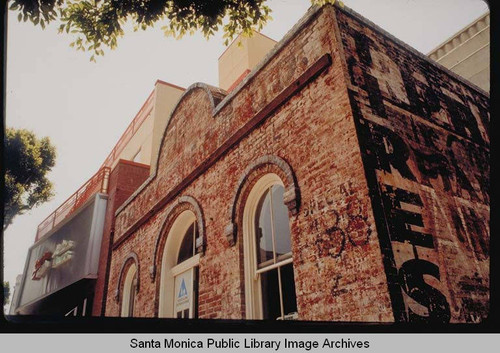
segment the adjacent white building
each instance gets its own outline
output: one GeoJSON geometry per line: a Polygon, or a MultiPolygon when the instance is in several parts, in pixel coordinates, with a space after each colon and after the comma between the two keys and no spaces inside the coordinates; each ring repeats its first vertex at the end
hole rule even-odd
{"type": "Polygon", "coordinates": [[[467,79],[479,87],[488,92],[490,91],[490,13],[487,12],[443,42],[428,54],[429,57],[445,67],[467,79]]]}

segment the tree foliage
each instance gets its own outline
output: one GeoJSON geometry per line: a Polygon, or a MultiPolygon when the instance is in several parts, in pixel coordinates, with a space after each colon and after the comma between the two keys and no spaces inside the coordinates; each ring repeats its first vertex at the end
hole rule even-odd
{"type": "Polygon", "coordinates": [[[48,200],[53,196],[53,187],[51,182],[47,179],[46,175],[55,164],[55,149],[51,144],[48,137],[38,139],[33,132],[23,129],[6,128],[4,147],[5,177],[4,208],[4,230],[11,224],[15,216],[22,214],[48,200]]]}
{"type": "Polygon", "coordinates": [[[10,9],[18,12],[18,19],[32,22],[43,27],[49,22],[58,19],[60,23],[59,31],[76,34],[76,39],[70,44],[78,50],[91,51],[95,55],[103,55],[103,45],[112,49],[117,46],[117,39],[123,35],[123,26],[127,20],[133,21],[136,29],[146,29],[158,22],[165,23],[162,28],[166,35],[173,36],[179,38],[188,33],[192,33],[199,30],[207,37],[211,36],[222,27],[226,40],[230,41],[234,35],[241,32],[248,33],[253,29],[260,30],[269,18],[270,9],[264,4],[266,0],[109,0],[84,0],[80,1],[62,0],[11,0],[10,9]],[[223,19],[227,16],[228,20],[223,24],[223,19]]]}
{"type": "MultiPolygon", "coordinates": [[[[44,28],[48,22],[60,20],[59,31],[74,34],[76,39],[69,45],[79,50],[92,52],[91,60],[95,60],[95,56],[104,54],[103,47],[114,49],[117,45],[117,39],[124,34],[123,25],[129,20],[133,21],[136,29],[146,29],[159,22],[164,24],[162,29],[166,35],[179,38],[187,33],[191,34],[199,30],[207,39],[222,28],[226,45],[238,34],[250,35],[254,30],[260,30],[270,18],[271,9],[265,4],[267,0],[83,0],[79,1],[63,0],[10,0],[10,9],[17,12],[18,20],[29,21],[44,28]]],[[[326,3],[334,3],[336,0],[310,0],[320,5],[326,3]]]]}
{"type": "Polygon", "coordinates": [[[3,286],[4,300],[4,305],[5,305],[9,304],[10,296],[10,286],[8,280],[7,282],[3,282],[3,286]]]}

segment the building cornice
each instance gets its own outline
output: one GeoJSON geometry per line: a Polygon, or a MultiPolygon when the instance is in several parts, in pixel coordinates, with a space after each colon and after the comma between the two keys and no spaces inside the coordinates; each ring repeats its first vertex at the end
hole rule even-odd
{"type": "Polygon", "coordinates": [[[435,48],[428,53],[428,56],[433,60],[437,61],[461,45],[469,40],[476,35],[490,27],[490,15],[489,11],[484,14],[456,33],[440,44],[435,48]]]}

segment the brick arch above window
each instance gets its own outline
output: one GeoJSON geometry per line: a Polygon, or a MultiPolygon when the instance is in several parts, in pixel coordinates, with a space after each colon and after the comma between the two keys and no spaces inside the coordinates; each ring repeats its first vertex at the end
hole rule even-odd
{"type": "Polygon", "coordinates": [[[300,192],[296,178],[290,165],[283,159],[274,155],[265,155],[252,162],[245,170],[239,180],[233,194],[233,198],[231,203],[230,218],[229,222],[225,228],[225,235],[230,245],[235,245],[237,237],[237,219],[239,210],[244,203],[242,200],[245,192],[248,192],[258,179],[261,176],[268,173],[276,173],[282,180],[285,188],[284,201],[288,209],[292,215],[297,215],[300,205],[300,192]]]}
{"type": "Polygon", "coordinates": [[[124,284],[124,277],[132,265],[135,265],[137,273],[137,281],[136,292],[139,292],[140,284],[140,275],[139,277],[140,271],[139,260],[137,254],[134,252],[130,252],[126,257],[124,262],[122,264],[119,274],[118,285],[115,291],[115,301],[118,302],[120,301],[120,297],[121,289],[124,284]]]}
{"type": "Polygon", "coordinates": [[[168,209],[166,212],[166,216],[161,227],[155,243],[153,258],[153,263],[150,268],[150,273],[151,281],[154,282],[156,277],[158,265],[161,260],[162,253],[168,232],[172,224],[180,213],[186,210],[190,210],[195,214],[198,227],[199,236],[196,240],[196,253],[203,253],[205,249],[205,233],[204,220],[202,210],[197,200],[190,196],[182,196],[175,201],[168,209]]]}

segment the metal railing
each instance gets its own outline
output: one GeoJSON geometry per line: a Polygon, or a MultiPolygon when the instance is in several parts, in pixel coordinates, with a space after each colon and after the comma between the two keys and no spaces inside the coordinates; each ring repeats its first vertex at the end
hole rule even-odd
{"type": "Polygon", "coordinates": [[[35,241],[36,242],[77,209],[81,206],[95,194],[99,192],[106,194],[107,192],[110,171],[110,167],[103,167],[95,174],[63,203],[43,221],[38,225],[35,241]]]}
{"type": "Polygon", "coordinates": [[[103,193],[107,193],[108,182],[110,171],[114,164],[119,158],[122,151],[152,111],[154,96],[154,89],[120,138],[101,166],[98,172],[93,176],[43,221],[38,225],[35,242],[53,229],[54,227],[71,214],[97,192],[103,193]]]}
{"type": "Polygon", "coordinates": [[[118,141],[110,153],[101,166],[101,167],[112,167],[116,160],[119,158],[120,154],[133,136],[137,131],[149,115],[152,110],[154,95],[154,90],[149,96],[146,101],[141,108],[127,128],[118,141]]]}

